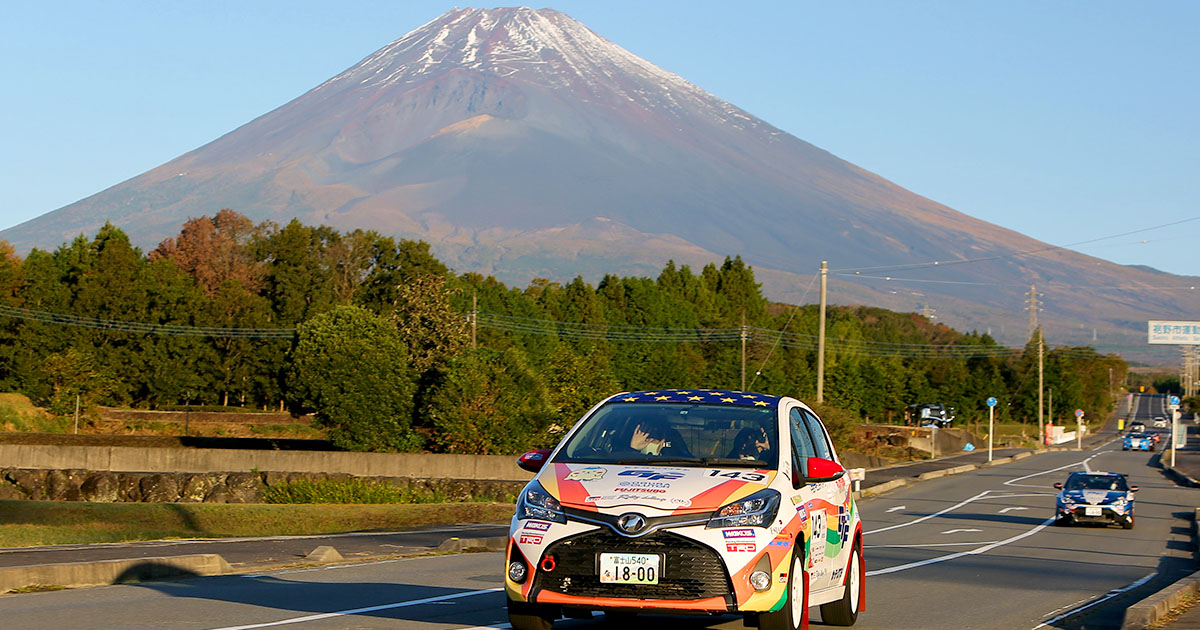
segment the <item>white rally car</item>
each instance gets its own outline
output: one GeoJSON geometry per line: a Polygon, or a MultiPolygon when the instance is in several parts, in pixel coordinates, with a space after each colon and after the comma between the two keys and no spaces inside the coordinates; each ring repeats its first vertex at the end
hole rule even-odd
{"type": "Polygon", "coordinates": [[[819,605],[824,624],[852,626],[865,603],[862,528],[845,469],[840,465],[824,426],[813,411],[796,399],[761,394],[707,390],[664,390],[616,394],[597,405],[552,449],[523,454],[520,465],[538,474],[521,492],[510,528],[505,579],[510,623],[515,630],[548,629],[560,616],[581,617],[600,611],[617,618],[643,612],[666,614],[743,614],[747,625],[769,630],[806,628],[809,606],[819,605]]]}

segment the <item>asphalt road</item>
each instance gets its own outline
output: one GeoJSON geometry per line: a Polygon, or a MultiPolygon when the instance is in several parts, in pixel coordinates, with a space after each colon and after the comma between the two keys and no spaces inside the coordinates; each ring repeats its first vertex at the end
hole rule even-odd
{"type": "MultiPolygon", "coordinates": [[[[866,534],[867,606],[856,629],[943,628],[1016,629],[1053,628],[1118,628],[1126,606],[1193,570],[1188,518],[1195,505],[1189,489],[1177,487],[1149,464],[1157,454],[1122,452],[1117,442],[1093,450],[1048,452],[1007,464],[905,486],[883,496],[860,501],[866,534]],[[1054,482],[1083,467],[1127,473],[1139,487],[1135,529],[1052,526],[1054,482]],[[1084,613],[1055,619],[1085,606],[1084,613]]],[[[290,627],[306,630],[361,628],[452,628],[507,627],[500,577],[504,558],[498,552],[413,558],[328,567],[26,594],[0,597],[0,618],[8,628],[173,628],[203,630],[290,627]]],[[[668,628],[743,628],[739,617],[670,619],[668,628]]],[[[555,628],[604,628],[610,625],[599,615],[590,620],[562,620],[555,628]]],[[[640,617],[622,628],[662,628],[668,617],[640,617]]],[[[814,627],[819,627],[819,613],[813,608],[814,627]]]]}

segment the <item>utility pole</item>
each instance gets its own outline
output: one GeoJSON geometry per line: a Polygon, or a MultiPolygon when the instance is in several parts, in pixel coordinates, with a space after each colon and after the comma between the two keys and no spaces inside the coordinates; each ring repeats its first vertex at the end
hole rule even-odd
{"type": "Polygon", "coordinates": [[[741,329],[740,333],[741,347],[741,380],[740,391],[746,391],[746,349],[747,333],[745,309],[741,310],[741,329]]]}
{"type": "Polygon", "coordinates": [[[471,345],[473,351],[477,348],[477,292],[473,292],[472,301],[471,324],[471,345]]]}
{"type": "Polygon", "coordinates": [[[817,404],[824,403],[823,390],[825,355],[826,306],[828,261],[822,261],[820,269],[819,325],[816,400],[817,404]]]}
{"type": "Polygon", "coordinates": [[[1027,337],[1032,337],[1034,333],[1038,328],[1038,322],[1037,313],[1040,309],[1040,305],[1035,285],[1031,285],[1029,296],[1026,301],[1029,312],[1029,316],[1027,337]]]}
{"type": "Polygon", "coordinates": [[[1038,341],[1038,413],[1039,439],[1044,443],[1044,422],[1043,418],[1044,404],[1044,346],[1042,332],[1039,326],[1036,330],[1038,341]]]}

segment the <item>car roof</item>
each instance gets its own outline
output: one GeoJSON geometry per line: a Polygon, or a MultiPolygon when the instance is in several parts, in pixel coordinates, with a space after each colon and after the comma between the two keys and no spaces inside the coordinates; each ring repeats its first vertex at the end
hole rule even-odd
{"type": "Polygon", "coordinates": [[[1123,473],[1095,471],[1077,471],[1072,473],[1068,476],[1087,476],[1102,477],[1106,476],[1127,477],[1127,474],[1123,473]]]}
{"type": "Polygon", "coordinates": [[[776,407],[783,397],[766,394],[726,390],[700,389],[671,389],[669,390],[637,391],[614,396],[610,402],[643,403],[679,403],[727,405],[757,407],[776,407]]]}

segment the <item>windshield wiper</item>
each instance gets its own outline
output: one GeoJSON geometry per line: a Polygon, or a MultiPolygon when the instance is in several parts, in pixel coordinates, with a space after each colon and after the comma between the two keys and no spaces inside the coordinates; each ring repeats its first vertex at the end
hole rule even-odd
{"type": "Polygon", "coordinates": [[[703,458],[694,457],[686,458],[652,458],[623,459],[618,460],[614,463],[623,465],[634,464],[654,465],[671,464],[696,464],[706,462],[703,458]]]}
{"type": "Polygon", "coordinates": [[[768,463],[762,460],[756,459],[728,458],[718,458],[711,457],[707,458],[703,458],[702,462],[706,465],[739,466],[746,466],[758,468],[764,468],[768,467],[768,463]]]}

